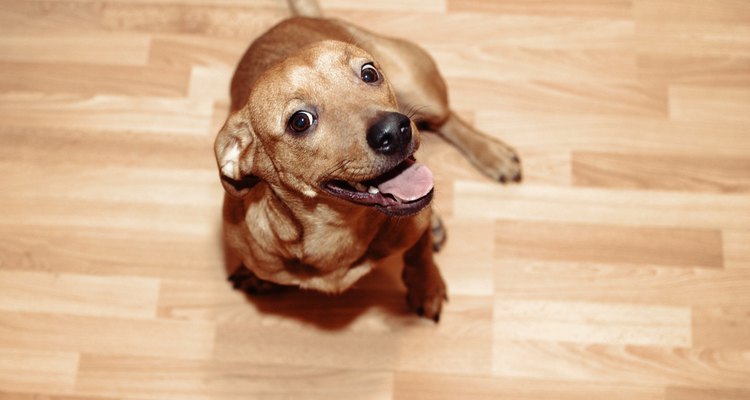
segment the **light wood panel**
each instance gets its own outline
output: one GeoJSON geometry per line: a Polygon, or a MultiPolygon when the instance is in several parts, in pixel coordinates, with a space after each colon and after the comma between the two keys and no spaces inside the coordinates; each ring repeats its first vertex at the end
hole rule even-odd
{"type": "Polygon", "coordinates": [[[416,0],[377,2],[321,1],[326,13],[390,35],[411,39],[433,54],[446,78],[454,108],[468,121],[519,149],[525,168],[522,186],[502,186],[485,180],[455,149],[426,134],[418,157],[433,169],[437,184],[435,206],[448,226],[448,246],[437,256],[451,296],[439,326],[406,311],[399,260],[391,259],[340,297],[296,290],[254,299],[232,290],[226,281],[220,231],[221,188],[212,154],[212,140],[228,111],[228,85],[235,63],[252,39],[289,14],[284,0],[0,0],[0,400],[300,399],[539,399],[750,399],[750,5],[739,0],[533,0],[416,0]]]}
{"type": "Polygon", "coordinates": [[[0,270],[0,309],[9,311],[28,312],[38,312],[100,316],[111,316],[137,318],[155,318],[159,284],[159,280],[137,277],[106,277],[87,275],[0,270]],[[132,293],[139,293],[138,297],[133,297],[132,293]]]}
{"type": "Polygon", "coordinates": [[[747,192],[750,188],[750,157],[682,156],[670,154],[655,155],[606,153],[600,152],[575,152],[572,156],[572,168],[573,180],[576,185],[591,187],[628,188],[683,191],[732,192],[747,192]]]}

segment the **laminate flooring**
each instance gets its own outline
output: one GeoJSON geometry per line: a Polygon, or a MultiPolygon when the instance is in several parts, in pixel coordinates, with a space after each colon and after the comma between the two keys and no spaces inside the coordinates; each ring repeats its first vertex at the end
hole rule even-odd
{"type": "Polygon", "coordinates": [[[446,78],[454,109],[478,127],[516,147],[524,163],[524,183],[508,187],[488,181],[441,139],[425,134],[419,157],[433,169],[437,181],[436,208],[445,220],[450,241],[437,257],[451,293],[440,324],[416,318],[406,310],[397,263],[374,272],[341,297],[298,292],[248,299],[226,283],[220,240],[220,187],[211,144],[228,111],[228,86],[235,63],[251,40],[289,14],[283,0],[55,0],[33,1],[4,0],[0,2],[0,400],[317,399],[590,399],[681,400],[750,399],[750,2],[742,0],[414,0],[367,2],[321,1],[326,13],[389,35],[410,39],[430,51],[446,78]]]}

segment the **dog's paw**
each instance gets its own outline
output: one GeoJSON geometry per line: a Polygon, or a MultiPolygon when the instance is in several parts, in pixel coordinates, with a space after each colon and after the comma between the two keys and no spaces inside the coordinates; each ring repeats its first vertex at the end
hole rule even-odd
{"type": "Polygon", "coordinates": [[[284,286],[258,278],[254,273],[245,267],[243,265],[227,278],[232,283],[234,288],[251,295],[259,295],[273,293],[282,290],[284,286]]]}
{"type": "Polygon", "coordinates": [[[483,173],[491,178],[504,184],[506,183],[519,182],[522,180],[522,168],[520,158],[515,150],[500,142],[492,140],[488,140],[482,153],[476,156],[475,163],[483,173]]]}
{"type": "Polygon", "coordinates": [[[431,285],[417,285],[409,287],[406,298],[409,308],[420,316],[432,320],[437,323],[440,319],[443,303],[448,300],[446,287],[442,279],[438,277],[438,281],[431,285]]]}
{"type": "Polygon", "coordinates": [[[521,162],[518,156],[514,154],[510,159],[510,161],[507,161],[496,170],[496,175],[491,176],[502,183],[517,183],[521,182],[523,178],[521,162]]]}

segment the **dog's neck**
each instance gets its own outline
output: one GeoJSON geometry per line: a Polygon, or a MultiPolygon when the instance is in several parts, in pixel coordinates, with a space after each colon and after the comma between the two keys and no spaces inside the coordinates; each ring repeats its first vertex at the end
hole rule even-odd
{"type": "MultiPolygon", "coordinates": [[[[388,221],[388,217],[373,208],[350,203],[320,194],[313,198],[291,189],[281,186],[265,184],[253,195],[246,197],[246,208],[250,203],[265,202],[263,211],[273,233],[285,243],[290,256],[302,260],[310,259],[310,263],[318,267],[326,268],[328,265],[316,265],[318,261],[322,264],[329,262],[321,259],[324,255],[340,253],[342,258],[345,253],[349,257],[359,252],[362,257],[372,241],[388,221]],[[311,248],[309,243],[326,243],[326,248],[311,248]],[[362,247],[359,251],[353,247],[362,247]]],[[[338,263],[338,267],[347,260],[341,259],[338,263]]]]}

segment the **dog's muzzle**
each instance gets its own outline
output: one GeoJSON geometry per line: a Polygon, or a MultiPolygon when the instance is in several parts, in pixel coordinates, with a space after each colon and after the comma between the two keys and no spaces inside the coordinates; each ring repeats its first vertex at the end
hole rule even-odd
{"type": "Polygon", "coordinates": [[[367,141],[369,146],[376,152],[385,155],[392,155],[405,152],[411,143],[412,137],[411,120],[406,116],[396,112],[392,112],[386,114],[382,117],[369,128],[367,132],[367,141]]]}
{"type": "Polygon", "coordinates": [[[335,196],[354,203],[367,206],[372,206],[390,216],[405,216],[414,215],[430,204],[433,196],[433,177],[431,171],[424,165],[419,163],[412,157],[408,157],[399,165],[383,174],[361,182],[351,182],[339,180],[331,180],[323,183],[323,189],[335,196]]]}

